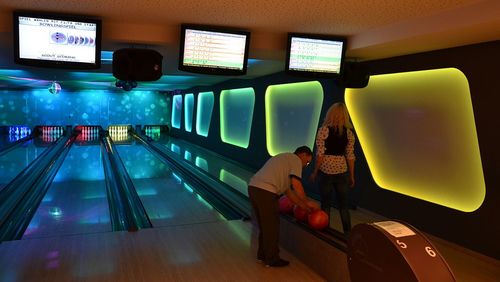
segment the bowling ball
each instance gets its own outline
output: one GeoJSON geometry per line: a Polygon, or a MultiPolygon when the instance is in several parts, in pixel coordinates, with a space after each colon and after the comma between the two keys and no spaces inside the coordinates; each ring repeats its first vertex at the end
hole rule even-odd
{"type": "Polygon", "coordinates": [[[308,215],[308,214],[307,210],[304,209],[297,205],[295,205],[293,209],[293,214],[297,221],[307,221],[308,215]]]}
{"type": "Polygon", "coordinates": [[[316,210],[312,212],[311,212],[308,217],[308,222],[310,226],[314,229],[318,230],[322,230],[323,229],[329,225],[329,218],[327,214],[327,213],[322,210],[316,210]]]}
{"type": "Polygon", "coordinates": [[[292,213],[293,211],[294,204],[293,203],[287,196],[282,196],[279,200],[279,209],[281,213],[292,213]]]}

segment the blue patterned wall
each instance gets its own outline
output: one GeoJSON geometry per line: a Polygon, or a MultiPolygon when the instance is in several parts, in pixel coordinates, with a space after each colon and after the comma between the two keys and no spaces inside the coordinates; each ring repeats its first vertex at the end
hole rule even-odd
{"type": "Polygon", "coordinates": [[[115,92],[103,90],[87,90],[76,92],[67,92],[63,91],[55,95],[44,89],[42,90],[11,91],[4,90],[0,92],[0,125],[26,125],[32,127],[36,125],[100,125],[106,128],[110,124],[170,124],[170,110],[168,106],[171,98],[159,92],[147,91],[115,92]]]}

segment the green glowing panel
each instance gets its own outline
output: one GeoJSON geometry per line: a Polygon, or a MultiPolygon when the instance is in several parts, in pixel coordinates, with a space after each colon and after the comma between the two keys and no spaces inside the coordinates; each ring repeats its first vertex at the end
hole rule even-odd
{"type": "Polygon", "coordinates": [[[185,95],[184,112],[184,119],[185,131],[190,132],[192,131],[192,121],[193,113],[194,99],[194,95],[192,94],[187,94],[185,95]]]}
{"type": "Polygon", "coordinates": [[[242,89],[221,90],[220,101],[220,118],[221,138],[223,142],[244,148],[248,148],[250,137],[255,99],[255,93],[253,88],[240,88],[242,89]]]}
{"type": "Polygon", "coordinates": [[[227,184],[235,189],[245,196],[249,196],[247,190],[248,186],[247,182],[235,175],[223,169],[220,170],[219,178],[221,181],[227,184]]]}
{"type": "Polygon", "coordinates": [[[174,95],[172,99],[172,120],[171,118],[172,127],[175,128],[180,129],[181,122],[182,108],[182,95],[174,95]]]}
{"type": "Polygon", "coordinates": [[[267,88],[265,93],[266,141],[268,153],[273,156],[283,152],[293,152],[297,147],[305,145],[313,148],[323,100],[323,89],[321,85],[318,81],[305,82],[276,85],[272,85],[267,88]]]}
{"type": "Polygon", "coordinates": [[[198,95],[198,102],[196,120],[196,131],[198,135],[202,136],[207,137],[208,135],[211,119],[214,103],[214,96],[213,92],[200,92],[198,95]]]}
{"type": "Polygon", "coordinates": [[[467,77],[460,70],[452,68],[370,76],[368,87],[361,89],[347,89],[344,96],[361,145],[372,174],[377,184],[382,188],[465,212],[472,212],[480,207],[485,197],[485,185],[467,77]]]}

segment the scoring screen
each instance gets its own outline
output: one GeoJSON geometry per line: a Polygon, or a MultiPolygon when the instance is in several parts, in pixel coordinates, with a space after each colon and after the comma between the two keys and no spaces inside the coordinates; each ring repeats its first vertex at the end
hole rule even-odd
{"type": "Polygon", "coordinates": [[[193,66],[242,70],[244,66],[245,51],[246,45],[246,35],[238,34],[234,34],[219,32],[206,31],[190,29],[186,29],[185,38],[184,50],[183,65],[188,66],[193,66]]]}
{"type": "Polygon", "coordinates": [[[332,40],[318,39],[295,37],[291,38],[289,61],[289,70],[311,72],[339,73],[340,71],[344,43],[342,41],[332,40]]]}

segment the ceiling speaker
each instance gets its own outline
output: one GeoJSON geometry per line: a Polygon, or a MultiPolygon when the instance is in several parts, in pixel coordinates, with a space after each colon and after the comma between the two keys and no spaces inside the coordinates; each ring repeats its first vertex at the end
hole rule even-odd
{"type": "Polygon", "coordinates": [[[163,56],[158,52],[154,50],[146,49],[126,48],[115,51],[113,54],[112,68],[113,76],[120,80],[131,81],[155,81],[161,78],[162,74],[162,62],[163,56]]]}
{"type": "Polygon", "coordinates": [[[346,88],[363,88],[367,86],[370,78],[369,69],[367,64],[360,63],[356,62],[345,62],[343,69],[342,75],[340,77],[339,81],[339,85],[346,88]]]}

